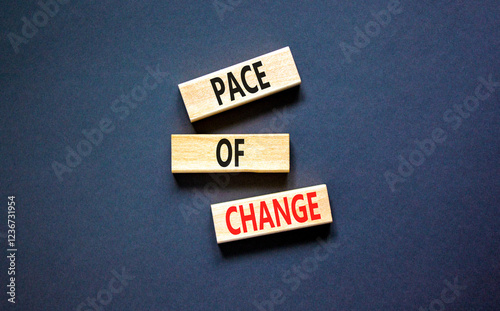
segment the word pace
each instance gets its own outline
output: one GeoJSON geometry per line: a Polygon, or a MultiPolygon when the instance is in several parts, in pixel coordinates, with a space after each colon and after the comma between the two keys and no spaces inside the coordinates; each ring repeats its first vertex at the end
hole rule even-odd
{"type": "MultiPolygon", "coordinates": [[[[265,72],[259,72],[258,68],[262,66],[262,62],[259,61],[252,64],[252,66],[248,65],[244,66],[241,70],[241,81],[247,92],[253,94],[258,92],[259,88],[264,89],[268,88],[271,86],[269,82],[263,82],[263,78],[266,76],[265,72]],[[246,79],[246,73],[252,70],[252,67],[259,84],[251,88],[248,83],[246,79]]],[[[227,72],[227,80],[229,84],[230,100],[234,102],[236,93],[239,93],[241,97],[245,97],[246,95],[242,88],[234,76],[232,72],[227,72]]],[[[211,78],[210,81],[219,105],[223,105],[221,95],[225,93],[225,86],[224,81],[221,77],[211,78]]]]}
{"type": "Polygon", "coordinates": [[[272,194],[216,204],[211,206],[217,243],[222,243],[291,230],[324,224],[331,223],[332,219],[326,184],[317,186],[309,187],[272,194]]]}
{"type": "Polygon", "coordinates": [[[191,122],[193,122],[281,91],[299,85],[301,80],[289,47],[281,49],[198,78],[179,84],[179,89],[191,122]]]}

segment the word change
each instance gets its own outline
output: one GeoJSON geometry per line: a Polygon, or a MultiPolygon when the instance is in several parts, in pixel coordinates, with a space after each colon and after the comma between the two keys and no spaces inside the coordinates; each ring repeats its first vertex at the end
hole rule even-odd
{"type": "Polygon", "coordinates": [[[238,240],[286,231],[302,228],[331,223],[332,217],[326,185],[314,186],[266,195],[211,205],[217,244],[238,240]]]}

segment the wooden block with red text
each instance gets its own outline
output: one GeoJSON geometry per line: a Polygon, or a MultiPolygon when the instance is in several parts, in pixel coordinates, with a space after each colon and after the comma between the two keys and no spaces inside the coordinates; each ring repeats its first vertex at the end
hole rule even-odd
{"type": "Polygon", "coordinates": [[[193,122],[278,92],[299,85],[301,80],[289,47],[286,47],[275,51],[203,76],[180,84],[178,86],[191,122],[193,122]]]}
{"type": "Polygon", "coordinates": [[[198,134],[196,135],[171,135],[171,149],[172,173],[211,173],[234,172],[277,173],[288,173],[290,164],[290,153],[289,134],[198,134]]]}
{"type": "Polygon", "coordinates": [[[332,217],[326,184],[281,192],[222,203],[212,204],[211,207],[217,242],[218,244],[243,239],[313,226],[331,223],[332,217]]]}

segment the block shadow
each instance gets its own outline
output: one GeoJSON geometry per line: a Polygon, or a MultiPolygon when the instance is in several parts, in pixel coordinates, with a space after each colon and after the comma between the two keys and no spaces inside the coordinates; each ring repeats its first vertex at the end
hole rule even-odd
{"type": "MultiPolygon", "coordinates": [[[[331,207],[332,219],[333,219],[332,223],[306,228],[268,235],[231,242],[218,244],[220,250],[223,258],[228,259],[235,257],[247,255],[253,253],[276,251],[280,249],[284,249],[313,243],[317,243],[318,238],[323,239],[321,240],[337,239],[338,233],[336,228],[335,205],[332,199],[335,196],[329,196],[329,202],[331,207]]],[[[213,232],[213,224],[210,222],[211,229],[213,232]]],[[[215,231],[213,234],[213,238],[215,241],[215,231]]],[[[334,191],[329,194],[333,195],[334,191]]]]}
{"type": "Polygon", "coordinates": [[[184,174],[176,173],[178,174],[173,174],[177,184],[181,188],[203,188],[209,184],[216,184],[220,190],[228,188],[231,189],[247,189],[267,187],[272,188],[283,186],[287,184],[288,178],[288,173],[231,173],[219,174],[215,173],[211,174],[201,173],[190,173],[184,174]]]}
{"type": "MultiPolygon", "coordinates": [[[[233,126],[245,120],[269,111],[281,108],[287,105],[294,105],[303,99],[303,95],[300,91],[300,85],[289,89],[240,106],[217,114],[195,122],[192,125],[196,133],[212,133],[225,128],[233,126]]],[[[177,100],[179,105],[185,105],[179,92],[177,100]]]]}
{"type": "Polygon", "coordinates": [[[251,253],[255,253],[271,251],[313,243],[317,243],[317,239],[320,238],[323,240],[337,237],[333,221],[333,223],[312,227],[279,233],[231,242],[219,244],[218,245],[223,257],[227,259],[239,256],[247,255],[251,253]]]}
{"type": "MultiPolygon", "coordinates": [[[[176,173],[171,175],[173,175],[178,187],[183,188],[202,188],[211,183],[215,183],[221,191],[222,190],[227,188],[232,189],[265,188],[265,187],[273,189],[285,186],[292,181],[294,174],[284,173],[176,173]]],[[[294,169],[295,165],[294,148],[292,141],[290,141],[290,172],[294,169]]]]}

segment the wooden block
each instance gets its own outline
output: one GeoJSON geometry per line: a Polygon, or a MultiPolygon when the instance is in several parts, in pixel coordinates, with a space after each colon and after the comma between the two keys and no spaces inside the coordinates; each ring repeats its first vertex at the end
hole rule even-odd
{"type": "Polygon", "coordinates": [[[326,184],[259,196],[211,205],[216,236],[218,244],[238,240],[318,225],[332,223],[332,217],[326,184]]]}
{"type": "Polygon", "coordinates": [[[299,85],[301,81],[289,47],[285,47],[276,51],[255,58],[180,84],[178,86],[190,119],[193,122],[281,91],[299,85]]]}
{"type": "Polygon", "coordinates": [[[228,135],[222,134],[213,135],[203,134],[197,135],[171,135],[171,145],[172,173],[246,172],[267,173],[289,173],[289,134],[232,134],[228,135]]]}

